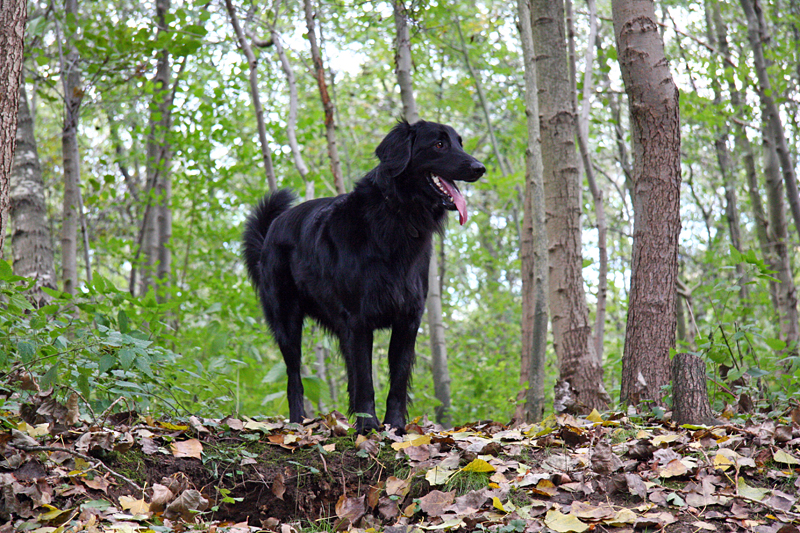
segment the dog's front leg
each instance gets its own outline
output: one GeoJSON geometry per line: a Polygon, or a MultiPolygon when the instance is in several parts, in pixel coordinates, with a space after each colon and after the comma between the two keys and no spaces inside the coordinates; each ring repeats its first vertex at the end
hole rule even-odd
{"type": "Polygon", "coordinates": [[[415,358],[415,342],[420,322],[420,317],[409,316],[397,321],[393,326],[388,355],[390,378],[390,389],[387,399],[384,423],[396,428],[398,434],[404,434],[407,412],[408,389],[410,376],[415,358]]]}
{"type": "Polygon", "coordinates": [[[373,334],[372,330],[364,329],[353,329],[341,338],[341,349],[346,361],[348,376],[350,404],[351,414],[357,415],[356,428],[359,434],[365,434],[372,430],[380,427],[375,411],[374,392],[372,377],[372,356],[373,334]]]}

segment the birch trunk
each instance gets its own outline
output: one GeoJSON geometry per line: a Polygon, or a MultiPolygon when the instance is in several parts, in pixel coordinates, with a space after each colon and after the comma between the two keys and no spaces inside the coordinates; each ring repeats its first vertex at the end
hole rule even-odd
{"type": "Polygon", "coordinates": [[[670,73],[652,2],[635,0],[612,0],[612,8],[619,63],[628,97],[633,145],[634,233],[631,282],[621,384],[621,401],[634,405],[647,398],[661,405],[661,389],[670,381],[669,352],[675,346],[676,324],[676,285],[678,266],[678,237],[680,229],[680,132],[678,92],[670,73]]]}
{"type": "MultiPolygon", "coordinates": [[[[441,291],[443,274],[440,272],[435,243],[432,250],[429,266],[428,279],[427,314],[430,336],[432,362],[431,367],[435,395],[440,404],[435,410],[436,422],[446,427],[451,426],[451,404],[450,381],[441,291]]],[[[396,72],[401,94],[404,117],[409,123],[417,122],[419,118],[414,92],[411,72],[412,62],[407,12],[402,0],[393,0],[393,5],[396,34],[396,72]]]]}
{"type": "Polygon", "coordinates": [[[41,306],[49,300],[49,296],[40,289],[44,286],[56,289],[56,280],[54,257],[45,201],[45,189],[34,132],[34,125],[28,104],[24,81],[21,82],[19,92],[19,108],[16,138],[16,151],[13,161],[10,179],[10,196],[11,242],[13,253],[13,268],[16,275],[32,278],[36,281],[31,295],[37,305],[41,306]]]}
{"type": "Polygon", "coordinates": [[[3,50],[3,55],[0,59],[0,258],[2,258],[10,203],[9,188],[10,177],[14,156],[16,140],[19,91],[23,60],[25,25],[27,17],[27,2],[23,0],[13,0],[0,3],[0,50],[3,50]]]}
{"type": "Polygon", "coordinates": [[[318,86],[325,116],[325,127],[329,158],[337,194],[342,194],[346,193],[341,167],[337,144],[336,128],[334,116],[335,112],[334,106],[329,94],[325,74],[324,66],[316,35],[315,24],[315,14],[312,4],[313,0],[303,0],[305,15],[314,70],[313,73],[318,86]]]}
{"type": "Polygon", "coordinates": [[[570,389],[575,396],[574,410],[607,409],[610,399],[603,385],[603,369],[596,357],[591,336],[582,272],[583,265],[580,218],[581,212],[581,185],[575,141],[575,118],[571,95],[573,91],[568,69],[563,0],[536,0],[531,2],[532,24],[536,62],[543,163],[549,272],[549,302],[554,346],[558,361],[562,390],[570,389]]]}
{"type": "MultiPolygon", "coordinates": [[[[80,192],[79,188],[80,178],[79,151],[77,134],[83,91],[81,87],[81,79],[78,62],[80,57],[72,41],[77,35],[64,35],[67,46],[67,55],[63,58],[61,75],[64,92],[64,119],[62,133],[62,155],[64,170],[64,187],[61,244],[63,291],[69,294],[75,294],[78,282],[77,263],[77,236],[80,214],[80,192]]],[[[78,13],[78,0],[65,0],[65,15],[76,18],[78,13]]]]}
{"type": "Polygon", "coordinates": [[[795,225],[796,230],[800,235],[800,194],[793,162],[780,116],[780,112],[773,96],[773,92],[767,71],[767,64],[764,54],[762,43],[770,41],[766,30],[760,3],[753,0],[741,0],[741,4],[746,15],[748,27],[748,39],[753,50],[754,64],[758,81],[757,89],[765,117],[765,121],[770,130],[770,136],[773,140],[774,147],[783,175],[783,180],[791,212],[795,225]]]}
{"type": "Polygon", "coordinates": [[[254,108],[265,175],[271,192],[277,191],[277,184],[272,161],[271,152],[268,143],[263,107],[260,98],[258,86],[258,75],[257,71],[258,63],[253,52],[252,48],[241,27],[231,0],[225,0],[225,4],[240,47],[241,47],[247,61],[249,70],[249,81],[251,97],[254,108]]]}
{"type": "Polygon", "coordinates": [[[518,0],[519,29],[524,61],[525,99],[527,127],[526,172],[522,225],[520,235],[520,246],[522,289],[522,346],[520,384],[528,388],[523,392],[525,401],[518,397],[515,419],[519,421],[538,422],[543,418],[545,404],[544,380],[548,318],[547,310],[548,271],[547,266],[547,236],[545,228],[545,206],[543,182],[542,151],[539,122],[538,92],[530,4],[530,0],[518,0]]]}

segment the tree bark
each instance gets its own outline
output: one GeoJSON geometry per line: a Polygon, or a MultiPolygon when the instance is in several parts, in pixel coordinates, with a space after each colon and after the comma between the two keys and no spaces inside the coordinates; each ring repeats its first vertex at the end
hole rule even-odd
{"type": "Polygon", "coordinates": [[[571,84],[573,88],[573,111],[577,114],[576,129],[576,136],[585,173],[594,204],[598,234],[598,285],[597,289],[593,343],[595,356],[601,366],[603,361],[604,336],[608,286],[608,263],[607,240],[608,227],[604,207],[603,193],[597,182],[588,145],[589,123],[589,111],[591,104],[594,53],[593,52],[597,33],[596,7],[594,0],[587,0],[590,28],[584,60],[585,66],[583,85],[582,106],[578,110],[574,37],[574,29],[572,19],[571,0],[566,0],[568,14],[567,19],[568,25],[571,84]]]}
{"type": "MultiPolygon", "coordinates": [[[[64,187],[61,244],[63,289],[65,293],[75,294],[78,282],[77,263],[77,236],[80,214],[80,165],[77,135],[83,91],[81,87],[81,78],[78,62],[80,57],[72,41],[79,36],[64,34],[67,50],[66,58],[62,58],[61,74],[64,91],[64,120],[62,132],[62,154],[64,170],[64,187]]],[[[78,0],[65,0],[65,14],[76,19],[78,12],[78,0]]]]}
{"type": "Polygon", "coordinates": [[[522,343],[520,384],[527,387],[518,397],[515,419],[519,421],[536,422],[542,420],[545,406],[544,381],[548,318],[547,300],[548,282],[547,253],[547,235],[545,227],[545,207],[542,158],[542,148],[540,134],[536,57],[534,49],[530,0],[518,0],[519,29],[524,61],[525,99],[527,129],[526,172],[522,225],[520,233],[520,247],[522,290],[522,343]]]}
{"type": "Polygon", "coordinates": [[[346,193],[337,146],[336,126],[334,116],[335,111],[333,103],[328,92],[323,62],[317,39],[314,20],[316,15],[312,4],[313,0],[303,0],[305,15],[314,70],[313,74],[317,82],[325,117],[326,136],[331,169],[337,193],[342,194],[346,193]]]}
{"type": "Polygon", "coordinates": [[[670,73],[652,1],[626,0],[612,0],[612,9],[619,62],[628,98],[633,146],[634,228],[631,282],[621,384],[621,401],[636,405],[642,400],[649,399],[660,405],[662,387],[669,383],[669,350],[675,346],[676,324],[676,283],[678,267],[678,237],[680,229],[680,146],[679,95],[670,73]]]}
{"type": "MultiPolygon", "coordinates": [[[[171,118],[172,104],[170,93],[170,55],[168,50],[162,49],[158,56],[150,115],[146,150],[147,154],[146,167],[147,178],[145,195],[147,204],[144,212],[142,246],[146,264],[142,267],[141,286],[140,294],[144,294],[152,287],[159,301],[164,301],[171,267],[171,253],[168,245],[171,237],[171,182],[170,173],[171,149],[168,137],[172,122],[171,118]]],[[[166,17],[170,8],[170,0],[157,0],[156,5],[155,22],[158,28],[157,35],[161,35],[167,31],[166,17]]]]}
{"type": "Polygon", "coordinates": [[[718,425],[719,421],[715,418],[709,402],[706,378],[706,370],[704,361],[696,355],[687,353],[679,353],[674,356],[671,365],[672,391],[673,410],[672,419],[676,425],[690,424],[718,425]]]}
{"type": "Polygon", "coordinates": [[[258,75],[257,71],[258,63],[253,52],[252,48],[241,27],[231,0],[225,0],[225,4],[235,33],[239,44],[247,60],[249,71],[249,79],[251,98],[253,103],[258,132],[263,164],[270,192],[277,192],[277,184],[272,161],[271,152],[268,143],[263,107],[261,103],[258,86],[258,75]]]}
{"type": "Polygon", "coordinates": [[[780,320],[780,327],[781,339],[796,350],[800,334],[798,327],[797,293],[792,270],[788,247],[788,226],[779,164],[771,128],[764,122],[763,127],[764,169],[768,203],[770,239],[770,251],[771,263],[776,272],[775,277],[781,282],[776,285],[777,309],[780,320]]]}
{"type": "Polygon", "coordinates": [[[10,196],[11,242],[13,253],[13,268],[15,274],[35,280],[35,285],[31,292],[31,296],[39,307],[49,301],[49,296],[40,289],[44,286],[56,289],[56,278],[52,242],[45,201],[45,189],[34,132],[34,125],[28,104],[24,81],[21,80],[19,91],[19,109],[16,139],[16,152],[14,157],[10,180],[10,196]]]}
{"type": "Polygon", "coordinates": [[[607,409],[610,399],[603,385],[603,369],[595,355],[585,296],[582,272],[583,265],[580,218],[581,212],[581,182],[578,169],[579,164],[575,144],[575,114],[573,110],[571,94],[573,90],[569,75],[563,0],[534,0],[531,5],[539,103],[544,179],[545,204],[547,211],[546,225],[549,251],[549,302],[554,346],[559,366],[560,380],[568,383],[585,409],[607,409]]]}
{"type": "MultiPolygon", "coordinates": [[[[439,263],[435,245],[433,245],[429,266],[428,279],[427,315],[429,327],[432,362],[431,366],[435,397],[439,400],[440,404],[435,409],[436,422],[446,427],[451,426],[451,404],[450,381],[441,291],[443,274],[439,272],[439,263]]],[[[404,117],[409,123],[417,122],[419,118],[413,87],[411,71],[412,62],[407,10],[402,0],[393,0],[393,7],[396,32],[395,55],[397,80],[400,88],[404,117]]]]}
{"type": "Polygon", "coordinates": [[[757,89],[765,117],[765,121],[770,130],[770,135],[773,139],[774,147],[783,175],[783,179],[790,208],[797,232],[800,236],[800,193],[790,151],[780,117],[780,112],[773,96],[773,92],[767,71],[767,64],[764,54],[762,42],[768,42],[769,38],[763,19],[760,2],[756,0],[740,0],[748,22],[748,38],[753,52],[755,69],[758,80],[757,89]]]}
{"type": "Polygon", "coordinates": [[[3,252],[10,201],[9,192],[10,175],[15,152],[19,91],[23,60],[24,38],[27,15],[27,2],[23,0],[10,0],[0,3],[0,50],[3,50],[3,56],[0,60],[0,259],[3,252]]]}

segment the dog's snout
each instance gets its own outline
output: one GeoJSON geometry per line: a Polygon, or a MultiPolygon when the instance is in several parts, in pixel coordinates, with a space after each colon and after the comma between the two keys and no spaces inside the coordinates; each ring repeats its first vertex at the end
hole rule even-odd
{"type": "Polygon", "coordinates": [[[479,161],[475,160],[470,164],[470,170],[475,174],[476,178],[479,178],[485,174],[486,170],[485,166],[479,161]]]}

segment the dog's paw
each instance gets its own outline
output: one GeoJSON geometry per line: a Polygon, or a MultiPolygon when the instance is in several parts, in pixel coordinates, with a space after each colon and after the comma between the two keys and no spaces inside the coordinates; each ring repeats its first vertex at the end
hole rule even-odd
{"type": "Polygon", "coordinates": [[[394,429],[396,435],[401,436],[406,433],[405,428],[405,421],[403,416],[398,413],[393,414],[388,411],[384,420],[384,424],[394,429]]]}
{"type": "Polygon", "coordinates": [[[365,435],[373,431],[378,431],[381,427],[378,422],[377,418],[373,417],[359,417],[355,424],[356,430],[358,434],[365,435]]]}

